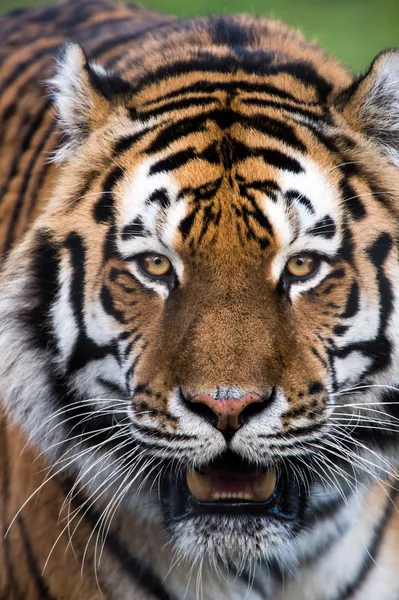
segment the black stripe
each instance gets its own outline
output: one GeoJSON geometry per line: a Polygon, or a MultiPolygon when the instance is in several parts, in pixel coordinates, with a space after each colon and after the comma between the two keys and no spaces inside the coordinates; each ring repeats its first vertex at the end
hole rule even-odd
{"type": "Polygon", "coordinates": [[[100,176],[100,171],[88,169],[81,177],[81,183],[75,197],[71,199],[66,208],[66,212],[74,209],[77,205],[85,196],[96,179],[100,176]]]}
{"type": "Polygon", "coordinates": [[[277,150],[265,148],[255,148],[247,146],[236,140],[234,142],[234,153],[233,158],[234,162],[243,161],[249,158],[262,158],[266,164],[268,164],[277,168],[287,170],[297,174],[303,172],[303,170],[299,162],[295,159],[277,150]]]}
{"type": "MultiPolygon", "coordinates": [[[[299,433],[301,436],[312,435],[317,436],[319,430],[325,427],[325,422],[317,424],[308,426],[293,428],[288,432],[277,432],[272,435],[259,434],[259,438],[265,438],[271,440],[271,446],[273,446],[273,440],[283,439],[285,441],[292,439],[292,442],[294,445],[299,433]]],[[[281,448],[281,446],[277,444],[276,447],[281,448]]]]}
{"type": "MultiPolygon", "coordinates": [[[[135,421],[131,426],[133,430],[138,432],[144,436],[148,436],[147,438],[150,442],[150,448],[165,448],[160,442],[164,441],[171,442],[181,442],[179,441],[187,442],[195,440],[196,436],[191,435],[170,433],[163,431],[156,427],[145,426],[135,421]]],[[[184,452],[190,449],[194,449],[193,445],[189,446],[185,445],[184,452]]],[[[141,444],[143,440],[139,440],[139,444],[141,444]]],[[[134,415],[134,408],[133,413],[134,415]]]]}
{"type": "MultiPolygon", "coordinates": [[[[142,107],[147,108],[150,113],[152,106],[160,102],[174,98],[179,97],[183,94],[194,94],[198,93],[211,94],[217,91],[222,91],[234,93],[238,91],[276,96],[295,103],[299,105],[309,106],[313,103],[304,102],[288,92],[272,85],[269,83],[252,83],[244,80],[228,82],[204,80],[200,80],[187,86],[182,86],[178,89],[168,93],[156,99],[142,104],[142,107]]],[[[250,104],[258,102],[258,98],[242,98],[240,102],[250,104]]],[[[314,113],[309,112],[309,116],[315,116],[314,113]]],[[[287,106],[292,109],[293,107],[288,104],[287,106]]],[[[313,104],[318,107],[318,102],[313,104]]],[[[264,101],[260,100],[261,104],[264,101]]],[[[265,102],[269,102],[267,99],[265,102]]]]}
{"type": "Polygon", "coordinates": [[[303,106],[297,106],[302,103],[294,97],[289,99],[296,104],[290,104],[287,102],[280,102],[268,99],[250,98],[244,98],[241,100],[241,104],[246,104],[251,106],[255,106],[263,108],[274,108],[279,110],[283,110],[293,115],[298,114],[312,120],[318,124],[328,125],[332,120],[324,113],[322,114],[318,112],[305,109],[303,106]]]}
{"type": "Polygon", "coordinates": [[[100,300],[105,313],[111,316],[116,319],[119,323],[126,324],[126,320],[123,312],[119,310],[115,307],[114,298],[106,285],[102,285],[100,293],[100,300]]]}
{"type": "Polygon", "coordinates": [[[350,318],[356,315],[359,310],[359,287],[357,281],[353,281],[349,294],[344,312],[340,316],[346,319],[350,318]]]}
{"type": "MultiPolygon", "coordinates": [[[[44,77],[39,78],[38,73],[42,73],[46,71],[46,67],[52,62],[52,57],[55,51],[58,50],[64,39],[72,36],[76,37],[76,32],[73,26],[71,31],[67,31],[61,35],[55,44],[51,44],[34,52],[30,55],[29,60],[18,62],[7,78],[2,83],[1,91],[13,86],[15,81],[33,64],[43,58],[49,58],[42,64],[38,63],[38,69],[26,80],[18,88],[18,98],[23,98],[26,91],[32,83],[44,77]]],[[[164,22],[160,22],[137,32],[133,34],[129,34],[124,37],[115,38],[114,36],[98,46],[92,52],[93,57],[98,56],[119,45],[123,46],[125,42],[140,38],[143,35],[166,24],[170,24],[170,21],[164,22]]],[[[16,100],[11,102],[6,106],[1,119],[4,122],[10,120],[17,110],[18,104],[16,100]]],[[[2,133],[6,131],[0,129],[0,145],[2,142],[2,133]]],[[[111,61],[107,61],[106,66],[111,67],[111,61]]],[[[118,61],[120,57],[119,54],[113,61],[118,61]]],[[[32,43],[33,50],[36,41],[32,43]]]]}
{"type": "Polygon", "coordinates": [[[85,307],[85,288],[86,250],[82,237],[75,232],[71,232],[65,241],[65,248],[70,252],[71,265],[73,273],[71,280],[69,299],[73,313],[79,332],[69,359],[68,364],[67,372],[72,373],[84,367],[92,360],[98,360],[110,355],[117,357],[117,348],[112,342],[108,345],[100,346],[93,341],[86,333],[86,329],[84,321],[85,307]]]}
{"type": "MultiPolygon", "coordinates": [[[[25,172],[19,192],[15,202],[13,208],[7,231],[7,235],[5,241],[3,249],[4,254],[7,255],[11,248],[14,238],[15,229],[18,223],[19,217],[24,204],[26,191],[35,167],[36,162],[42,159],[42,151],[54,128],[54,124],[52,123],[43,134],[39,144],[35,147],[35,151],[30,159],[29,163],[25,168],[25,172]]],[[[15,162],[17,171],[17,166],[21,160],[21,154],[18,153],[15,162]]],[[[39,128],[40,124],[35,120],[32,127],[39,128]]],[[[0,202],[1,204],[2,193],[0,191],[0,202]]],[[[8,178],[8,183],[10,183],[12,179],[8,178]]],[[[32,138],[35,132],[36,131],[32,131],[32,138]]],[[[11,177],[17,172],[15,171],[11,177]]],[[[29,139],[29,144],[32,142],[29,139]]]]}
{"type": "MultiPolygon", "coordinates": [[[[359,342],[355,342],[341,348],[335,348],[331,352],[332,357],[345,358],[352,352],[355,351],[361,352],[372,359],[372,364],[367,368],[367,373],[370,374],[387,367],[390,364],[392,351],[392,344],[385,334],[389,319],[393,309],[393,294],[391,280],[385,275],[384,268],[384,264],[393,246],[393,241],[391,235],[384,231],[367,249],[367,253],[376,270],[376,277],[377,281],[380,305],[379,309],[380,319],[378,332],[376,338],[369,341],[359,342]]],[[[366,429],[363,434],[366,435],[366,429]]]]}
{"type": "MultiPolygon", "coordinates": [[[[36,179],[31,196],[31,200],[27,199],[26,202],[27,206],[26,211],[26,218],[25,220],[28,224],[31,220],[32,214],[39,201],[40,195],[38,192],[41,190],[44,180],[48,172],[53,166],[49,160],[43,160],[38,170],[35,169],[35,175],[36,179]]],[[[53,134],[54,136],[55,120],[48,129],[45,135],[46,139],[45,144],[53,134]]],[[[43,159],[43,156],[39,156],[37,157],[43,159]]],[[[28,177],[28,173],[26,173],[26,177],[28,177]]]]}
{"type": "Polygon", "coordinates": [[[367,250],[370,259],[377,271],[377,277],[380,302],[380,319],[379,332],[382,333],[385,329],[390,315],[392,311],[393,303],[393,295],[391,282],[385,275],[383,266],[393,246],[393,241],[391,235],[388,233],[381,233],[379,236],[367,250]]]}
{"type": "Polygon", "coordinates": [[[145,227],[141,217],[137,217],[136,219],[124,227],[122,231],[121,236],[122,240],[125,241],[139,237],[144,237],[151,234],[145,227]]]}
{"type": "Polygon", "coordinates": [[[196,211],[193,211],[187,215],[181,222],[179,226],[179,229],[182,235],[183,239],[187,239],[191,232],[191,230],[194,224],[196,213],[196,211]]]}
{"type": "MultiPolygon", "coordinates": [[[[46,113],[51,104],[50,100],[48,100],[40,107],[38,112],[33,119],[30,117],[29,121],[25,118],[23,124],[30,124],[23,136],[14,159],[6,176],[6,181],[0,190],[0,203],[3,200],[8,188],[14,177],[17,174],[22,155],[31,147],[33,137],[39,129],[46,115],[46,113]]],[[[33,160],[37,157],[35,152],[33,160]]],[[[30,175],[29,170],[27,175],[30,175]]],[[[3,128],[5,132],[6,127],[3,128]]]]}
{"type": "Polygon", "coordinates": [[[333,238],[336,232],[336,227],[334,222],[330,216],[327,215],[315,223],[312,227],[306,230],[306,234],[310,235],[323,237],[327,239],[333,238]]]}
{"type": "Polygon", "coordinates": [[[34,257],[31,267],[33,281],[32,288],[29,293],[35,302],[35,306],[28,311],[25,315],[21,315],[21,320],[24,319],[26,326],[33,331],[32,338],[41,350],[56,350],[56,344],[51,323],[51,310],[59,292],[60,250],[59,245],[52,240],[48,232],[43,230],[38,232],[35,240],[34,257]]]}
{"type": "MultiPolygon", "coordinates": [[[[324,100],[331,90],[331,85],[318,75],[313,67],[308,63],[295,62],[276,65],[270,65],[275,55],[257,50],[256,52],[242,56],[228,56],[220,57],[202,52],[194,60],[180,61],[160,67],[150,75],[138,82],[136,89],[137,93],[149,85],[179,75],[191,74],[204,72],[215,73],[225,73],[230,74],[242,70],[252,75],[255,71],[256,75],[276,75],[282,73],[286,73],[318,88],[320,100],[324,100]]],[[[299,99],[285,91],[266,83],[253,84],[243,81],[224,83],[213,83],[205,80],[197,82],[183,89],[185,91],[207,91],[220,89],[225,91],[241,90],[245,91],[267,93],[299,103],[299,99]]]]}
{"type": "Polygon", "coordinates": [[[280,120],[265,115],[257,114],[249,117],[239,116],[240,118],[236,120],[242,125],[259,132],[266,136],[271,137],[301,152],[306,153],[307,149],[305,144],[298,138],[293,127],[290,125],[280,120]]]}
{"type": "Polygon", "coordinates": [[[171,203],[171,200],[169,196],[166,188],[161,188],[154,191],[149,198],[146,199],[146,204],[159,204],[160,208],[165,209],[169,207],[171,203]]]}
{"type": "Polygon", "coordinates": [[[103,183],[100,197],[94,206],[93,213],[94,218],[97,223],[109,223],[112,221],[114,210],[114,188],[118,182],[124,175],[124,171],[122,167],[116,166],[106,177],[103,183]]]}
{"type": "Polygon", "coordinates": [[[363,204],[358,196],[359,196],[354,189],[346,179],[343,179],[340,184],[341,193],[343,198],[343,205],[349,212],[352,218],[356,220],[360,220],[366,216],[366,210],[363,204]]]}
{"type": "Polygon", "coordinates": [[[146,26],[136,32],[118,36],[118,37],[113,36],[104,41],[91,52],[91,56],[94,58],[98,58],[110,51],[114,50],[121,45],[121,52],[111,59],[105,61],[105,66],[110,68],[120,60],[121,56],[126,55],[126,45],[135,40],[137,40],[151,32],[171,25],[173,21],[169,20],[163,20],[157,21],[154,25],[153,22],[150,26],[146,26]]]}
{"type": "Polygon", "coordinates": [[[142,129],[142,130],[134,134],[124,137],[120,138],[115,144],[113,151],[113,159],[118,158],[119,155],[129,150],[149,133],[160,127],[158,125],[142,129]]]}
{"type": "MultiPolygon", "coordinates": [[[[266,136],[271,137],[301,152],[306,152],[306,146],[297,136],[293,127],[282,121],[272,117],[259,114],[248,116],[243,115],[238,112],[229,109],[223,110],[219,109],[200,114],[194,117],[185,119],[178,123],[173,123],[164,129],[151,144],[147,151],[150,153],[159,151],[167,147],[170,143],[190,134],[205,129],[206,123],[210,120],[216,122],[219,127],[223,129],[230,127],[234,124],[239,124],[250,129],[253,129],[266,136]]],[[[184,105],[189,107],[191,100],[186,99],[184,105]]],[[[203,106],[204,100],[198,103],[203,106]]]]}
{"type": "Polygon", "coordinates": [[[196,157],[196,153],[193,147],[188,148],[170,155],[166,158],[160,160],[151,166],[149,173],[150,176],[158,173],[167,172],[177,169],[191,160],[196,157]]]}
{"type": "Polygon", "coordinates": [[[192,97],[186,98],[184,97],[173,102],[166,103],[159,107],[148,111],[144,111],[139,108],[133,110],[131,117],[135,119],[137,116],[141,118],[146,118],[158,116],[168,112],[194,107],[194,106],[205,107],[218,101],[218,98],[202,96],[204,97],[192,97]]]}
{"type": "Polygon", "coordinates": [[[185,136],[203,130],[207,120],[211,118],[212,112],[209,112],[204,115],[203,114],[176,122],[171,123],[169,126],[164,127],[151,143],[146,150],[147,153],[155,153],[168,148],[171,143],[185,136]]]}
{"type": "MultiPolygon", "coordinates": [[[[24,81],[22,86],[17,89],[19,99],[22,92],[26,91],[27,86],[37,79],[38,81],[38,71],[44,66],[37,62],[48,54],[49,61],[52,53],[58,48],[62,41],[60,38],[55,44],[51,44],[31,53],[28,60],[24,60],[16,63],[13,70],[11,71],[6,79],[2,81],[2,85],[0,88],[0,92],[5,92],[3,91],[10,88],[12,89],[15,82],[19,77],[25,73],[29,66],[37,63],[38,70],[33,73],[30,78],[24,81]]],[[[12,102],[7,105],[6,112],[13,106],[12,102]]],[[[36,40],[30,44],[34,50],[37,40],[36,40]]],[[[25,48],[25,50],[29,47],[29,43],[25,48]]]]}
{"type": "Polygon", "coordinates": [[[308,198],[298,191],[294,190],[289,190],[285,193],[285,197],[288,203],[290,204],[293,202],[297,202],[301,204],[313,215],[315,214],[315,211],[310,200],[308,198]]]}
{"type": "Polygon", "coordinates": [[[345,220],[343,224],[342,231],[342,240],[341,245],[337,253],[337,259],[345,260],[352,265],[354,264],[353,256],[354,252],[354,248],[353,235],[345,220]]]}
{"type": "Polygon", "coordinates": [[[342,266],[341,268],[337,268],[332,271],[328,274],[327,274],[323,280],[323,283],[332,279],[340,279],[344,277],[346,272],[344,268],[342,266]]]}
{"type": "Polygon", "coordinates": [[[212,38],[212,42],[217,45],[226,45],[233,49],[237,49],[237,47],[244,47],[256,43],[257,39],[254,31],[249,27],[237,22],[232,18],[217,16],[209,17],[208,28],[212,38]]]}
{"type": "Polygon", "coordinates": [[[342,325],[335,325],[333,329],[333,333],[336,335],[340,336],[343,335],[348,331],[349,327],[350,326],[342,325]]]}
{"type": "MultiPolygon", "coordinates": [[[[142,587],[150,596],[160,600],[179,600],[170,593],[169,593],[162,581],[151,568],[147,566],[136,557],[132,555],[129,549],[110,527],[105,538],[105,545],[107,549],[117,560],[126,574],[142,587]]],[[[90,525],[93,530],[97,526],[101,517],[93,508],[85,509],[83,517],[90,525]]],[[[84,499],[79,504],[83,505],[84,499]]],[[[77,498],[75,493],[74,498],[77,498]]]]}
{"type": "Polygon", "coordinates": [[[35,555],[29,539],[24,520],[20,513],[17,518],[21,533],[21,538],[24,548],[28,564],[38,596],[42,600],[56,600],[54,596],[51,593],[43,577],[40,569],[36,561],[35,555]]]}

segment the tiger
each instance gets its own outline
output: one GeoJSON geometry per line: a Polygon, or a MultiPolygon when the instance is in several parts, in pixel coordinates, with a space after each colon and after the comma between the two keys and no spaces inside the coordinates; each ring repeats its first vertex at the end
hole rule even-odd
{"type": "Polygon", "coordinates": [[[0,599],[8,600],[399,600],[398,438],[399,302],[399,49],[383,51],[359,77],[297,31],[269,18],[246,14],[177,19],[138,6],[102,0],[70,1],[14,11],[0,18],[0,253],[0,308],[1,484],[0,599]]]}

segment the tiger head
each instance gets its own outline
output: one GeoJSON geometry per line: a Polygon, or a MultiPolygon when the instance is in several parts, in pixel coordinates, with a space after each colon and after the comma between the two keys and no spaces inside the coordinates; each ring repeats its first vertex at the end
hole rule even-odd
{"type": "Polygon", "coordinates": [[[390,475],[396,444],[399,293],[397,198],[399,187],[399,55],[395,50],[378,55],[368,72],[354,82],[345,69],[295,33],[269,21],[239,17],[221,20],[205,20],[172,32],[176,40],[159,53],[164,40],[153,40],[140,57],[125,56],[115,73],[89,62],[79,45],[67,44],[58,60],[57,72],[51,83],[64,139],[55,159],[60,163],[54,195],[25,238],[9,257],[1,279],[0,390],[10,411],[54,464],[58,461],[83,482],[81,487],[117,495],[126,508],[160,518],[172,544],[182,555],[194,558],[199,555],[234,566],[306,553],[306,544],[326,506],[341,510],[340,494],[351,498],[355,482],[390,475]]]}

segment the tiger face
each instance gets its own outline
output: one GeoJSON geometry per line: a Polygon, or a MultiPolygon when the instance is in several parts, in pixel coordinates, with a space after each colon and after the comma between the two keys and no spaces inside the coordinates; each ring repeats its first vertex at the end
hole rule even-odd
{"type": "Polygon", "coordinates": [[[394,429],[395,407],[391,390],[395,387],[397,363],[398,280],[396,198],[398,181],[396,148],[387,131],[379,136],[377,117],[395,53],[379,56],[368,75],[354,84],[342,69],[332,74],[316,60],[302,69],[289,54],[265,57],[261,72],[251,62],[257,52],[216,53],[201,57],[184,69],[180,61],[133,84],[89,63],[78,45],[65,47],[52,87],[66,139],[57,156],[61,166],[54,196],[26,238],[10,257],[2,282],[2,306],[5,317],[0,329],[0,346],[4,362],[0,370],[1,391],[36,443],[43,447],[52,462],[63,460],[87,488],[106,492],[131,509],[162,522],[172,546],[183,556],[224,563],[239,569],[250,562],[294,559],[305,552],[317,509],[340,502],[340,493],[352,494],[354,482],[388,475],[397,444],[388,429],[394,429]]]}

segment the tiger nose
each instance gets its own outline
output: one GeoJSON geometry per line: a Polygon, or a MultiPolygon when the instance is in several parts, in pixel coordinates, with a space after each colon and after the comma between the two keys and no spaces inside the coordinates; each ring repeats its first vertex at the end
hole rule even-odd
{"type": "Polygon", "coordinates": [[[254,412],[259,412],[252,410],[248,407],[254,408],[255,404],[263,403],[265,401],[258,393],[250,392],[239,398],[213,398],[212,396],[204,394],[198,394],[191,398],[191,403],[193,404],[192,409],[201,414],[226,436],[234,434],[239,428],[247,422],[254,412]],[[205,411],[202,408],[208,407],[205,411]],[[195,404],[198,406],[196,410],[195,404]]]}

